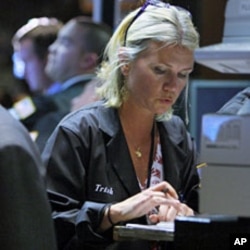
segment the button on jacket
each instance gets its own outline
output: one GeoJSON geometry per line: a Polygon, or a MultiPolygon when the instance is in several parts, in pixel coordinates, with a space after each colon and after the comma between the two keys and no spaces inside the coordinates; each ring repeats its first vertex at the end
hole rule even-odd
{"type": "MultiPolygon", "coordinates": [[[[96,230],[100,224],[105,206],[110,203],[122,201],[134,195],[140,191],[137,179],[121,125],[119,119],[117,109],[105,107],[101,101],[88,106],[66,116],[60,123],[49,139],[42,156],[47,168],[47,182],[48,192],[53,211],[53,216],[55,223],[58,237],[59,249],[83,249],[140,249],[148,249],[149,244],[141,241],[121,242],[112,243],[112,228],[103,234],[98,234],[96,230]]],[[[157,122],[162,150],[163,159],[164,179],[170,183],[178,192],[182,200],[196,211],[198,207],[197,187],[199,183],[199,179],[196,169],[196,153],[194,144],[181,119],[174,115],[171,120],[164,122],[157,122]]],[[[133,220],[133,222],[145,224],[147,220],[143,217],[133,220]]]]}

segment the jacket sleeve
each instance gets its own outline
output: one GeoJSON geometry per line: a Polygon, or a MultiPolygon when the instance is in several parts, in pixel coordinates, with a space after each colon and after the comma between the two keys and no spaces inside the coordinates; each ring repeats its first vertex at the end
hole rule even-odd
{"type": "Polygon", "coordinates": [[[67,249],[67,247],[77,246],[78,244],[96,242],[104,243],[108,240],[104,236],[95,232],[101,222],[103,214],[103,210],[106,204],[102,204],[86,201],[86,196],[87,184],[86,180],[88,161],[88,134],[79,140],[78,135],[69,129],[62,126],[58,126],[50,138],[44,150],[42,155],[46,168],[46,180],[49,199],[52,206],[53,214],[52,214],[56,228],[57,240],[59,249],[67,249]]]}

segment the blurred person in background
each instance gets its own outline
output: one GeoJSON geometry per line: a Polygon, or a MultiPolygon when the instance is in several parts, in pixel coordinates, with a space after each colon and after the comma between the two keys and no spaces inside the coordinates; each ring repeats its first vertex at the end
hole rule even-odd
{"type": "Polygon", "coordinates": [[[55,101],[61,111],[68,113],[71,108],[71,100],[82,92],[87,83],[94,78],[97,69],[102,59],[102,53],[112,34],[112,29],[107,25],[100,23],[95,23],[91,18],[83,16],[79,16],[70,20],[60,29],[57,39],[49,48],[49,52],[48,61],[45,69],[48,76],[55,82],[61,83],[61,91],[54,96],[55,101]]]}
{"type": "Polygon", "coordinates": [[[54,94],[56,91],[53,80],[45,74],[45,66],[47,62],[48,48],[55,40],[59,31],[63,24],[58,19],[54,18],[41,17],[39,18],[33,18],[30,20],[15,33],[12,40],[13,50],[14,48],[13,61],[13,69],[14,75],[18,78],[25,79],[28,84],[30,89],[32,93],[47,94],[54,94]]]}
{"type": "Polygon", "coordinates": [[[94,101],[92,97],[94,89],[89,87],[91,83],[95,81],[96,72],[102,59],[103,52],[112,34],[112,29],[108,26],[106,24],[94,22],[91,18],[84,16],[78,16],[68,21],[62,28],[61,28],[55,41],[49,48],[48,61],[45,70],[50,78],[61,84],[60,91],[52,96],[58,108],[58,110],[49,113],[42,117],[36,124],[35,129],[40,132],[36,140],[40,150],[43,150],[49,136],[61,119],[71,111],[73,99],[81,94],[84,94],[84,101],[81,99],[84,104],[94,101]],[[85,95],[85,89],[87,92],[85,95]]]}
{"type": "Polygon", "coordinates": [[[95,101],[99,100],[99,98],[96,92],[96,88],[101,84],[99,79],[98,78],[94,78],[93,80],[88,83],[84,89],[81,94],[72,99],[71,104],[71,111],[74,111],[80,108],[85,105],[89,104],[95,101]]]}
{"type": "Polygon", "coordinates": [[[57,110],[57,107],[54,102],[52,97],[56,92],[60,91],[60,84],[53,81],[45,72],[45,66],[47,62],[48,48],[55,40],[59,31],[63,24],[62,22],[55,18],[40,17],[30,19],[28,22],[17,30],[12,39],[13,51],[14,49],[13,58],[13,73],[17,81],[15,90],[13,90],[13,95],[14,103],[13,107],[9,110],[14,117],[20,120],[30,132],[34,139],[36,139],[39,133],[34,127],[37,121],[47,113],[57,110]]]}
{"type": "Polygon", "coordinates": [[[0,145],[0,198],[1,202],[0,211],[0,248],[4,250],[57,250],[55,236],[50,207],[47,197],[43,178],[44,172],[42,172],[42,163],[39,152],[24,126],[10,115],[7,110],[0,105],[0,132],[1,136],[0,145]]]}

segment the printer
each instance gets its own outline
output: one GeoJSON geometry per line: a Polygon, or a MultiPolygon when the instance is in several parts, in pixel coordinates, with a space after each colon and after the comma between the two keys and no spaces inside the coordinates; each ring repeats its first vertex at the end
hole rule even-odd
{"type": "Polygon", "coordinates": [[[211,114],[204,114],[202,120],[200,154],[201,161],[207,162],[207,166],[201,170],[200,210],[201,213],[218,214],[241,216],[250,216],[250,130],[250,115],[233,115],[211,114]]]}
{"type": "Polygon", "coordinates": [[[206,167],[201,168],[201,185],[199,206],[200,214],[195,216],[179,217],[175,218],[175,234],[174,241],[176,250],[191,250],[195,249],[200,250],[206,250],[250,249],[250,131],[250,115],[225,115],[213,113],[203,115],[202,120],[200,155],[201,160],[207,163],[206,167]],[[239,245],[239,249],[235,244],[236,240],[244,238],[247,244],[239,245]]]}

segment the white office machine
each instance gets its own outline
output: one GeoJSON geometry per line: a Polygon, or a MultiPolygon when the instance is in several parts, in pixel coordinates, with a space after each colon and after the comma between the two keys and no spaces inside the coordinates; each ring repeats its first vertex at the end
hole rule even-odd
{"type": "Polygon", "coordinates": [[[223,38],[221,43],[203,47],[199,48],[195,51],[195,58],[196,62],[202,65],[206,66],[215,70],[223,73],[242,74],[250,74],[250,6],[250,0],[228,0],[225,11],[225,21],[224,25],[223,38]]]}
{"type": "Polygon", "coordinates": [[[246,216],[250,216],[250,115],[241,116],[237,115],[205,114],[202,120],[201,142],[200,153],[201,160],[207,162],[207,167],[203,168],[202,167],[201,178],[200,209],[201,213],[246,216]]]}

